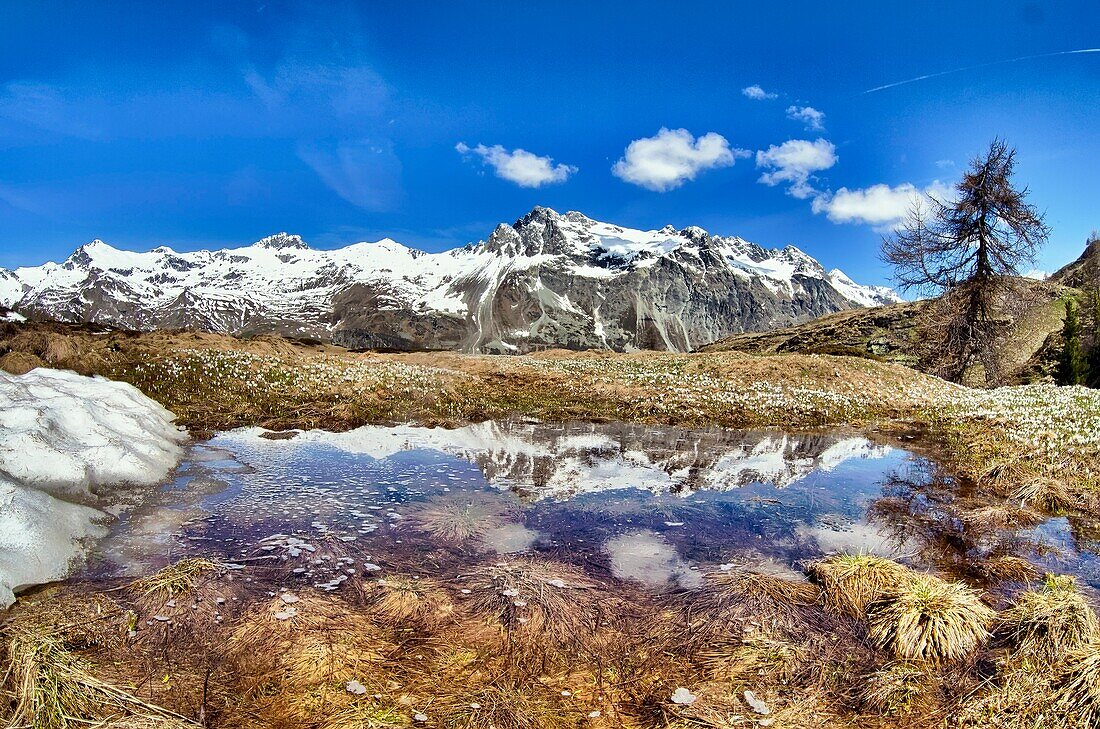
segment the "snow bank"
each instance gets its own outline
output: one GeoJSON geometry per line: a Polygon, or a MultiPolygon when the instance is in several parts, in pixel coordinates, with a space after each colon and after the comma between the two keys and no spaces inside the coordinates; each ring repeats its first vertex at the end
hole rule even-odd
{"type": "Polygon", "coordinates": [[[0,372],[0,608],[12,604],[14,589],[63,578],[72,560],[82,555],[87,541],[103,536],[106,513],[100,509],[111,505],[111,487],[120,484],[151,485],[161,481],[180,460],[185,433],[173,424],[174,415],[130,385],[61,371],[39,368],[20,376],[0,372]]]}

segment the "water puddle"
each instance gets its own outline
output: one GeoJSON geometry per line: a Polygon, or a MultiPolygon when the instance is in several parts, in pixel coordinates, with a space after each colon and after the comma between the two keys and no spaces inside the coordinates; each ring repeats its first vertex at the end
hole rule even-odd
{"type": "Polygon", "coordinates": [[[961,522],[946,505],[969,497],[928,461],[903,449],[876,444],[850,432],[785,433],[770,431],[693,430],[623,424],[543,424],[488,422],[455,429],[368,426],[341,435],[317,431],[275,435],[258,429],[227,432],[194,446],[171,482],[115,524],[88,567],[91,576],[144,573],[191,554],[214,555],[229,561],[295,564],[294,572],[321,588],[334,589],[349,575],[380,569],[377,564],[402,560],[428,573],[447,560],[465,555],[542,553],[655,589],[696,588],[704,571],[749,567],[778,574],[799,573],[802,561],[837,550],[871,552],[960,573],[985,558],[1009,554],[1027,557],[1043,568],[1076,573],[1084,582],[1100,587],[1100,570],[1094,552],[1078,548],[1080,526],[1060,517],[1025,529],[981,528],[961,522]],[[357,558],[342,556],[339,544],[355,545],[357,558]]]}

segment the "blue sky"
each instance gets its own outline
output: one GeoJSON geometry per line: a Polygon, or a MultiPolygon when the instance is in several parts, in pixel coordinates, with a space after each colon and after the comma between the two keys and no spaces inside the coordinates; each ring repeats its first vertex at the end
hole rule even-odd
{"type": "Polygon", "coordinates": [[[951,184],[969,159],[999,134],[1018,148],[1018,175],[1054,229],[1039,268],[1053,269],[1077,255],[1090,231],[1100,227],[1100,53],[1047,54],[1100,47],[1100,6],[1095,2],[621,2],[380,2],[316,4],[279,2],[95,3],[0,3],[0,267],[57,261],[94,236],[134,250],[168,244],[180,250],[245,243],[279,230],[295,231],[320,248],[386,236],[432,251],[478,240],[539,204],[637,228],[696,225],[773,246],[793,244],[865,283],[888,282],[889,273],[876,259],[879,236],[910,194],[951,184]],[[970,65],[977,67],[865,94],[878,86],[970,65]]]}

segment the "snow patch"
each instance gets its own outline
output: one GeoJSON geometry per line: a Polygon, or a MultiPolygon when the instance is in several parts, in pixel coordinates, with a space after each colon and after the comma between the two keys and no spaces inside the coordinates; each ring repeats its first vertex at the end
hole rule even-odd
{"type": "Polygon", "coordinates": [[[10,605],[18,588],[64,578],[72,561],[83,555],[87,540],[103,537],[111,486],[122,484],[151,485],[161,481],[180,460],[185,433],[174,425],[174,415],[129,384],[57,370],[39,368],[20,376],[0,372],[0,607],[10,605]]]}

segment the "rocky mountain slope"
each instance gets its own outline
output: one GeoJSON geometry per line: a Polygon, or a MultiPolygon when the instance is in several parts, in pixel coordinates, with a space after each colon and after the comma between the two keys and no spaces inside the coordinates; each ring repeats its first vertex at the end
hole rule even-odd
{"type": "Polygon", "coordinates": [[[579,213],[536,208],[512,225],[500,224],[484,242],[440,253],[428,254],[388,239],[331,250],[313,250],[297,236],[280,233],[243,248],[178,253],[165,246],[143,253],[118,250],[98,240],[81,247],[64,262],[0,272],[0,304],[30,317],[107,324],[134,329],[187,328],[243,335],[267,333],[324,340],[353,348],[438,349],[490,352],[520,352],[545,347],[672,350],[687,351],[733,333],[766,330],[810,320],[823,314],[900,300],[890,289],[857,285],[839,270],[829,271],[798,248],[766,249],[737,237],[715,236],[698,227],[641,231],[595,221],[579,213]]]}

